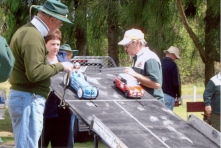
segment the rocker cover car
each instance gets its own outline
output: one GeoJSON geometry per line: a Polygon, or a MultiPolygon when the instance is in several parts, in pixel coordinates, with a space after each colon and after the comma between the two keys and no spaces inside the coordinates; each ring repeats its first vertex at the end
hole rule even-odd
{"type": "Polygon", "coordinates": [[[144,96],[144,91],[142,87],[140,86],[138,81],[132,76],[128,74],[124,73],[120,73],[117,77],[116,76],[113,82],[115,87],[118,88],[123,91],[126,97],[129,98],[129,97],[136,98],[142,98],[140,97],[144,96]]]}
{"type": "Polygon", "coordinates": [[[66,83],[66,79],[67,81],[67,86],[72,87],[77,93],[78,98],[81,99],[85,98],[86,99],[96,99],[98,97],[99,93],[99,91],[96,86],[91,86],[87,81],[86,76],[82,73],[76,70],[77,71],[73,71],[70,75],[69,79],[67,79],[68,74],[66,72],[64,75],[63,80],[64,86],[66,83]]]}

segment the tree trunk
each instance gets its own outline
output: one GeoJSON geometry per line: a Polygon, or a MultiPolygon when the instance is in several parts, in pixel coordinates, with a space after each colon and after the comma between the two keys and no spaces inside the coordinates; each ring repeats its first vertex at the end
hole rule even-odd
{"type": "Polygon", "coordinates": [[[218,32],[220,29],[220,21],[219,16],[215,16],[211,13],[212,9],[212,6],[209,4],[207,4],[207,7],[205,19],[205,53],[207,61],[205,64],[205,87],[211,77],[215,75],[214,62],[216,58],[215,57],[213,53],[216,51],[215,41],[216,43],[218,39],[219,41],[219,35],[218,37],[214,35],[215,34],[211,32],[218,32]]]}
{"type": "Polygon", "coordinates": [[[204,85],[206,86],[211,77],[214,76],[214,70],[215,72],[214,67],[214,61],[209,61],[205,63],[205,78],[204,85]]]}
{"type": "Polygon", "coordinates": [[[116,65],[119,65],[119,61],[118,52],[119,54],[118,47],[118,43],[117,45],[118,41],[118,21],[117,19],[118,17],[116,13],[116,7],[118,7],[117,2],[118,1],[114,2],[116,1],[112,2],[110,2],[108,8],[108,55],[113,58],[114,62],[115,60],[116,65]],[[115,9],[115,13],[114,11],[115,9]]]}
{"type": "Polygon", "coordinates": [[[114,62],[115,60],[116,65],[119,65],[118,48],[118,39],[117,41],[118,37],[117,34],[118,34],[116,26],[114,25],[109,24],[108,27],[108,55],[113,58],[114,62]]]}
{"type": "Polygon", "coordinates": [[[79,56],[86,56],[87,54],[87,41],[86,32],[86,28],[82,27],[77,27],[75,31],[77,33],[75,34],[76,40],[76,46],[79,51],[78,57],[79,56]]]}
{"type": "Polygon", "coordinates": [[[217,60],[216,44],[217,40],[219,40],[219,37],[215,36],[214,33],[215,32],[219,32],[220,30],[220,15],[217,16],[211,13],[212,11],[212,6],[207,4],[207,7],[205,19],[205,50],[194,33],[189,25],[188,21],[183,10],[182,3],[181,5],[181,0],[176,0],[177,6],[182,20],[185,27],[193,41],[200,54],[201,58],[205,65],[205,79],[204,84],[206,85],[212,76],[214,76],[215,69],[214,68],[214,61],[217,60]],[[216,55],[216,56],[212,56],[212,55],[216,55]]]}
{"type": "Polygon", "coordinates": [[[194,43],[200,54],[201,58],[204,63],[206,62],[206,58],[204,49],[203,44],[202,46],[199,40],[195,34],[190,26],[185,14],[183,8],[181,0],[176,0],[176,4],[181,17],[182,21],[184,25],[184,26],[189,34],[189,35],[192,39],[194,43]]]}
{"type": "Polygon", "coordinates": [[[78,21],[78,18],[85,17],[85,21],[79,25],[80,24],[77,24],[75,30],[76,46],[79,51],[78,57],[79,56],[86,56],[87,54],[87,28],[86,11],[86,1],[88,0],[74,0],[76,13],[75,14],[75,21],[78,21]]]}

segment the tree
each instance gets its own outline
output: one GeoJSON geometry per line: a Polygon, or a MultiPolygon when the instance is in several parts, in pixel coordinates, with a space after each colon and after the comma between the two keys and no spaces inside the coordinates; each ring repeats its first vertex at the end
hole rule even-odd
{"type": "MultiPolygon", "coordinates": [[[[119,41],[123,36],[125,31],[132,28],[136,28],[142,30],[145,34],[145,38],[150,48],[159,55],[161,59],[164,55],[163,50],[167,49],[172,45],[176,46],[181,49],[181,54],[184,57],[180,67],[185,69],[181,72],[184,77],[193,77],[192,71],[196,65],[190,65],[199,58],[197,58],[198,53],[202,61],[200,64],[205,64],[205,83],[207,83],[211,76],[214,75],[214,61],[220,61],[219,57],[220,51],[219,45],[220,41],[220,6],[218,0],[213,0],[209,1],[203,0],[186,0],[181,2],[181,0],[123,0],[64,0],[62,2],[69,6],[69,18],[72,18],[74,25],[65,24],[61,29],[63,34],[63,40],[62,42],[70,44],[72,48],[76,47],[80,51],[79,55],[83,55],[104,56],[108,55],[112,57],[117,64],[121,66],[129,66],[132,61],[123,48],[117,45],[119,41]],[[189,36],[186,35],[188,31],[189,36]]],[[[44,0],[20,0],[16,1],[12,0],[1,0],[1,7],[4,13],[1,18],[4,19],[2,22],[3,29],[8,29],[4,33],[9,43],[13,33],[21,26],[30,20],[29,15],[29,7],[34,4],[43,4],[44,0]]],[[[33,15],[36,10],[32,10],[33,15]]]]}
{"type": "Polygon", "coordinates": [[[118,55],[118,24],[118,17],[119,5],[120,7],[118,0],[109,0],[108,3],[108,9],[107,7],[108,13],[107,19],[108,29],[108,55],[113,58],[114,62],[115,60],[116,65],[119,65],[119,57],[115,55],[118,55]]]}
{"type": "Polygon", "coordinates": [[[7,19],[7,21],[8,29],[6,33],[5,31],[5,37],[10,43],[10,40],[15,31],[20,27],[30,21],[29,13],[29,9],[31,5],[38,5],[42,3],[41,0],[20,0],[16,1],[12,0],[1,0],[0,3],[2,9],[3,7],[4,11],[4,17],[8,18],[7,19]]]}
{"type": "Polygon", "coordinates": [[[186,29],[193,41],[200,54],[200,56],[205,65],[205,80],[204,84],[206,85],[212,76],[214,76],[214,61],[216,61],[220,62],[219,54],[219,50],[220,34],[219,36],[220,30],[220,8],[219,1],[217,0],[212,1],[208,1],[205,19],[205,42],[203,47],[203,45],[197,37],[190,26],[186,16],[184,12],[181,0],[176,0],[177,7],[181,17],[183,23],[186,29]]]}
{"type": "Polygon", "coordinates": [[[74,0],[74,7],[76,11],[75,12],[75,32],[76,46],[79,51],[79,55],[87,55],[88,52],[87,47],[87,30],[86,13],[86,4],[87,0],[74,0]]]}

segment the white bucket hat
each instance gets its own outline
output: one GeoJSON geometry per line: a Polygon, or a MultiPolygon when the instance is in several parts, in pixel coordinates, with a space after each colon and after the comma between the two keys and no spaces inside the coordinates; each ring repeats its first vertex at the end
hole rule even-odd
{"type": "Polygon", "coordinates": [[[140,30],[136,29],[132,29],[130,30],[129,30],[125,32],[123,40],[122,40],[117,44],[120,45],[125,45],[132,41],[133,40],[135,40],[144,39],[144,35],[140,30]]]}
{"type": "Polygon", "coordinates": [[[162,51],[166,54],[167,53],[173,53],[176,57],[178,59],[182,58],[178,55],[180,55],[180,52],[178,48],[173,46],[172,46],[167,50],[162,51]]]}

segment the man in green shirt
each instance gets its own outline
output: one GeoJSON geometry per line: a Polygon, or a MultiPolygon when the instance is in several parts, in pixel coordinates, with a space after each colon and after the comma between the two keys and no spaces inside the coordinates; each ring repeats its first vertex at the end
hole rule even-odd
{"type": "Polygon", "coordinates": [[[213,127],[219,131],[220,131],[220,96],[221,76],[221,72],[219,72],[219,73],[211,78],[206,86],[206,88],[203,95],[204,102],[205,106],[205,110],[207,114],[210,114],[210,119],[213,127]]]}
{"type": "Polygon", "coordinates": [[[38,9],[38,14],[31,21],[20,28],[16,31],[11,40],[10,47],[15,58],[15,62],[13,70],[9,80],[11,86],[8,101],[8,108],[12,123],[14,136],[15,140],[15,148],[38,148],[38,141],[41,134],[43,123],[43,115],[45,104],[46,99],[49,93],[50,77],[56,74],[60,71],[66,70],[71,71],[73,67],[72,63],[66,62],[62,62],[54,64],[48,65],[47,60],[47,51],[44,38],[48,33],[49,31],[53,32],[62,26],[63,22],[71,23],[71,21],[67,19],[68,10],[67,6],[60,2],[55,0],[48,0],[41,6],[31,6],[38,9]]]}
{"type": "Polygon", "coordinates": [[[127,73],[131,75],[137,79],[141,84],[145,90],[155,98],[164,104],[164,101],[162,87],[162,69],[160,60],[156,54],[147,47],[146,46],[146,42],[144,38],[144,35],[140,30],[136,29],[132,29],[125,32],[123,40],[122,40],[117,44],[119,45],[123,45],[125,50],[129,55],[133,57],[134,61],[134,62],[131,69],[130,67],[125,69],[125,73],[127,73]]]}

